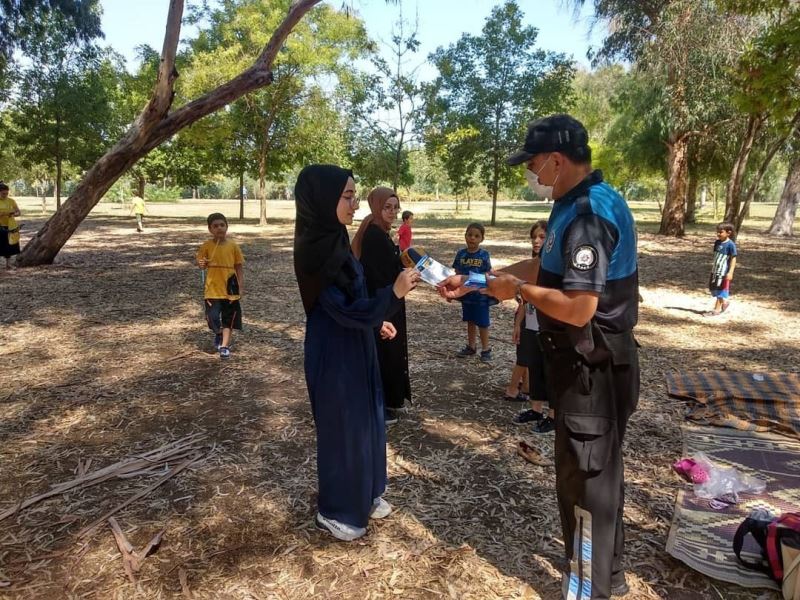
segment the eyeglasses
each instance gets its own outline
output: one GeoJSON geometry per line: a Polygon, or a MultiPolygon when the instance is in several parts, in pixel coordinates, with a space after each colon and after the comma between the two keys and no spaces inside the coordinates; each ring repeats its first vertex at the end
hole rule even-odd
{"type": "Polygon", "coordinates": [[[360,199],[357,197],[345,198],[347,197],[342,196],[342,199],[345,199],[349,204],[351,208],[355,209],[359,208],[360,203],[360,199]]]}

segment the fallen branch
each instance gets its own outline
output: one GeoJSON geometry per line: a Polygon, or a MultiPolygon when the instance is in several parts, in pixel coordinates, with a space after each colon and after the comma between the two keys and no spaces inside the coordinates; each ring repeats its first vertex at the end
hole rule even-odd
{"type": "MultiPolygon", "coordinates": [[[[20,502],[0,514],[0,521],[16,514],[20,511],[50,497],[61,494],[72,489],[90,487],[111,479],[129,477],[140,474],[147,474],[149,470],[165,467],[168,463],[183,459],[190,455],[195,456],[198,449],[197,444],[202,434],[192,434],[144,454],[123,460],[88,474],[81,475],[73,480],[53,485],[48,491],[20,502]]],[[[84,468],[89,468],[86,462],[84,468]]]]}
{"type": "Polygon", "coordinates": [[[78,533],[77,537],[80,538],[84,537],[93,531],[99,525],[120,510],[139,499],[145,496],[195,462],[203,456],[201,453],[196,453],[172,469],[165,475],[149,487],[135,494],[120,504],[115,507],[83,529],[78,533]]]}

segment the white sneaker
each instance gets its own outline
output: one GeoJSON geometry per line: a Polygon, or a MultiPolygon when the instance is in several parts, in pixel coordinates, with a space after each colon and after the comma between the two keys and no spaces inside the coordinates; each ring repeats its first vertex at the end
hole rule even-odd
{"type": "Polygon", "coordinates": [[[386,501],[381,497],[379,497],[373,501],[372,508],[369,517],[375,519],[382,519],[388,516],[392,513],[393,509],[392,505],[386,501]]]}
{"type": "Polygon", "coordinates": [[[348,525],[332,519],[327,518],[317,512],[315,522],[316,526],[320,529],[326,530],[337,539],[344,541],[352,541],[358,539],[366,534],[366,528],[359,528],[348,525]]]}

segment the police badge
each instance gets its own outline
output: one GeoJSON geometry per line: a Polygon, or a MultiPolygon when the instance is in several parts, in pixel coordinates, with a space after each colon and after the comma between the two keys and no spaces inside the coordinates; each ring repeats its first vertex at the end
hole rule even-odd
{"type": "Polygon", "coordinates": [[[582,245],[575,249],[572,255],[572,267],[581,271],[587,271],[595,267],[597,263],[598,257],[596,249],[590,245],[582,245]]]}

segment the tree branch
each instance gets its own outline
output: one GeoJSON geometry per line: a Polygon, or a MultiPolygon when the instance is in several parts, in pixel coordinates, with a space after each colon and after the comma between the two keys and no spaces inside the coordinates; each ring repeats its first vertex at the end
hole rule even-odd
{"type": "Polygon", "coordinates": [[[184,4],[184,0],[171,0],[167,20],[166,28],[159,69],[152,98],[140,118],[140,126],[144,129],[148,129],[167,114],[172,104],[174,96],[174,83],[178,76],[175,66],[177,47],[179,42],[184,4]]]}
{"type": "Polygon", "coordinates": [[[257,60],[254,66],[263,68],[266,66],[271,66],[284,43],[287,36],[308,11],[321,2],[321,0],[293,0],[289,12],[280,25],[273,33],[270,40],[257,60]]]}

